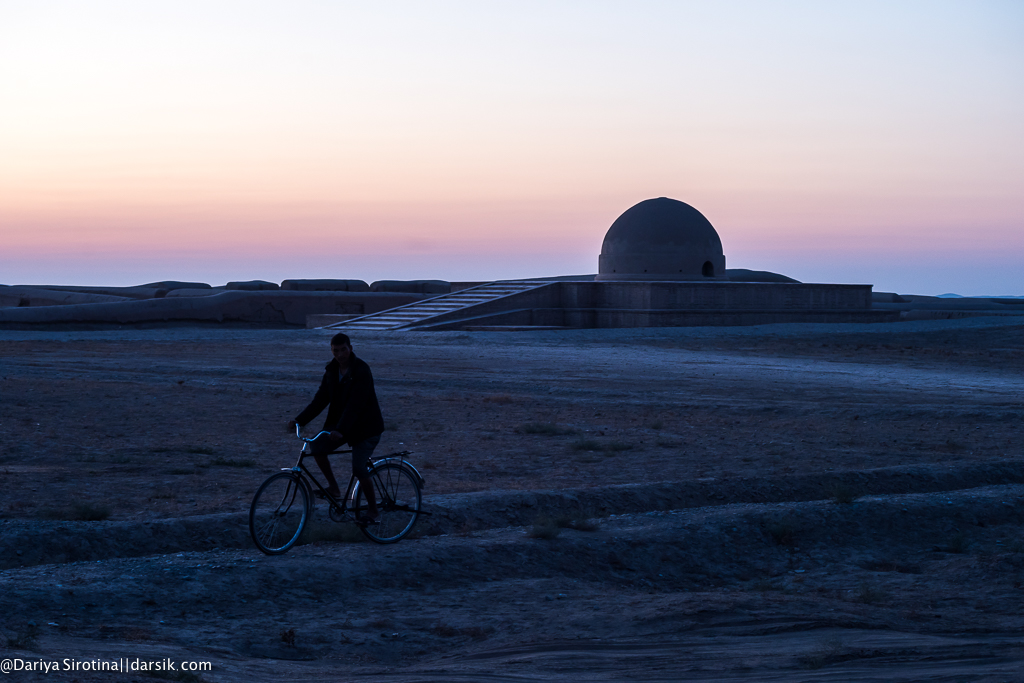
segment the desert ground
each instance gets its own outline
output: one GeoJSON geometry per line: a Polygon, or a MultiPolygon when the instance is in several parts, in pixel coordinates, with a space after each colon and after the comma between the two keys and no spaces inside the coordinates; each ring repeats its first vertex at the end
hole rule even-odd
{"type": "Polygon", "coordinates": [[[387,427],[376,454],[405,450],[426,479],[423,517],[410,537],[394,545],[372,545],[353,527],[330,522],[321,503],[303,544],[280,556],[261,555],[247,535],[247,510],[258,483],[295,460],[299,444],[285,426],[310,400],[328,359],[330,331],[201,325],[139,329],[0,331],[0,656],[7,661],[58,663],[58,672],[11,672],[10,681],[528,681],[1024,681],[1024,460],[1020,428],[1024,399],[1024,323],[1006,317],[875,324],[508,332],[352,333],[355,353],[371,364],[387,427]],[[210,670],[115,674],[68,668],[64,661],[165,660],[210,663],[210,670]]]}

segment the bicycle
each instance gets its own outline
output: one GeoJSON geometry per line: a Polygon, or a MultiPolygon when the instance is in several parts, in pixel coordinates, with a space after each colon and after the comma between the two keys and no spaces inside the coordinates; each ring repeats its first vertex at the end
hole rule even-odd
{"type": "MultiPolygon", "coordinates": [[[[260,485],[255,494],[249,511],[249,531],[255,546],[268,555],[284,554],[298,541],[314,510],[314,497],[321,497],[327,502],[329,518],[335,522],[355,522],[359,513],[367,509],[365,497],[355,476],[351,477],[344,495],[340,498],[333,497],[303,463],[305,457],[311,455],[310,444],[314,439],[301,437],[301,427],[296,426],[296,436],[304,443],[296,464],[271,476],[260,485]],[[319,491],[314,493],[312,485],[319,491]]],[[[430,514],[421,510],[421,489],[425,481],[416,468],[404,458],[412,452],[403,451],[391,454],[373,462],[368,468],[380,516],[379,521],[359,524],[364,535],[374,542],[385,544],[397,542],[409,534],[421,514],[430,514]]],[[[329,453],[351,453],[351,449],[336,450],[329,453]]]]}

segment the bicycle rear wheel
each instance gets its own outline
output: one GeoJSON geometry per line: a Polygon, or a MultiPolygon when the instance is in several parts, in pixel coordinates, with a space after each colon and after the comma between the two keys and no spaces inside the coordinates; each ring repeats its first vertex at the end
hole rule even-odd
{"type": "MultiPolygon", "coordinates": [[[[365,525],[361,530],[372,541],[384,544],[398,542],[410,532],[417,521],[421,507],[421,494],[418,479],[410,470],[393,463],[387,463],[371,470],[370,475],[374,486],[378,509],[381,515],[379,523],[365,525]]],[[[360,490],[356,496],[357,502],[364,494],[360,490]]],[[[365,511],[365,505],[357,505],[360,512],[365,511]]]]}
{"type": "Polygon", "coordinates": [[[252,539],[257,547],[266,554],[281,554],[288,551],[297,541],[309,516],[310,508],[310,499],[307,487],[299,475],[293,472],[281,472],[270,477],[259,487],[252,502],[249,515],[249,528],[252,539]]]}

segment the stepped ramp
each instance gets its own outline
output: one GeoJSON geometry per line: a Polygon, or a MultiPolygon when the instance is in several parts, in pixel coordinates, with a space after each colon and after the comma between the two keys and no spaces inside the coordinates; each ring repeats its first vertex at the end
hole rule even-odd
{"type": "Polygon", "coordinates": [[[464,311],[472,318],[472,308],[549,285],[552,281],[496,281],[476,286],[398,307],[327,325],[321,329],[354,330],[396,330],[409,329],[432,322],[434,318],[457,311],[464,311]]]}

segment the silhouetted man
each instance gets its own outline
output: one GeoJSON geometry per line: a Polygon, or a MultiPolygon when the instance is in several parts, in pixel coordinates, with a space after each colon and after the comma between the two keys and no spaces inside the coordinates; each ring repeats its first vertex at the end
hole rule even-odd
{"type": "Polygon", "coordinates": [[[314,458],[328,482],[327,490],[333,496],[340,498],[341,492],[332,470],[327,454],[347,442],[352,447],[352,470],[360,485],[368,504],[367,514],[359,518],[363,522],[376,522],[379,517],[374,491],[367,467],[371,456],[384,430],[384,426],[369,366],[353,353],[349,336],[340,333],[331,338],[331,350],[334,358],[326,367],[320,386],[310,404],[288,425],[293,431],[296,425],[305,425],[330,405],[324,427],[331,435],[312,444],[314,458]]]}

